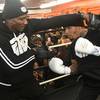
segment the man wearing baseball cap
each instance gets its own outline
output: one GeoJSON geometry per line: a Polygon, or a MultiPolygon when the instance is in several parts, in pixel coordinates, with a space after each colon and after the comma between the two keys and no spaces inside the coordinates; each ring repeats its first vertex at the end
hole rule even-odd
{"type": "Polygon", "coordinates": [[[33,33],[34,32],[44,30],[51,28],[54,28],[64,26],[72,26],[70,25],[78,26],[83,25],[83,19],[82,15],[78,14],[74,14],[58,16],[50,18],[44,19],[28,19],[28,11],[26,7],[19,1],[21,0],[5,0],[5,4],[4,9],[2,13],[2,20],[0,20],[0,99],[3,100],[19,100],[20,98],[24,98],[29,100],[33,100],[37,98],[35,97],[40,97],[42,96],[44,92],[44,88],[40,87],[36,80],[34,79],[32,74],[33,70],[32,67],[35,57],[35,56],[31,48],[30,47],[30,38],[33,33]]]}

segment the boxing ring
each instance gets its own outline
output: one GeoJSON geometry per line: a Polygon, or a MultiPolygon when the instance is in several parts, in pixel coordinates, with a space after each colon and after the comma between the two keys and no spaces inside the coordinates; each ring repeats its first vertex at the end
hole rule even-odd
{"type": "MultiPolygon", "coordinates": [[[[60,75],[51,79],[44,81],[39,83],[40,86],[47,84],[50,82],[59,80],[63,80],[66,81],[65,84],[58,88],[54,89],[50,90],[52,91],[47,92],[45,96],[46,96],[46,100],[77,100],[77,98],[79,94],[80,90],[82,87],[83,81],[81,77],[83,76],[79,75],[73,75],[68,74],[64,75],[60,75]]],[[[50,46],[49,45],[49,49],[58,47],[65,46],[70,44],[72,43],[65,43],[65,44],[50,46]]],[[[95,100],[100,100],[100,94],[97,99],[95,100]]]]}
{"type": "MultiPolygon", "coordinates": [[[[49,83],[52,82],[60,81],[65,83],[63,84],[62,85],[62,86],[54,88],[48,88],[47,93],[46,91],[45,96],[46,100],[75,100],[78,95],[80,90],[82,86],[82,81],[80,81],[80,76],[74,75],[76,76],[73,75],[68,74],[64,75],[59,75],[56,77],[43,81],[39,82],[39,83],[40,86],[44,86],[49,83]]],[[[66,46],[71,44],[71,42],[69,43],[60,44],[51,46],[47,47],[50,49],[58,47],[66,46]]],[[[40,70],[43,68],[43,69],[46,67],[44,67],[40,68],[40,70]]]]}
{"type": "Polygon", "coordinates": [[[64,80],[67,82],[63,83],[65,84],[60,87],[53,89],[49,91],[48,89],[48,92],[46,94],[46,100],[76,100],[77,97],[82,86],[82,80],[77,80],[77,78],[78,76],[63,75],[61,76],[59,76],[55,78],[42,82],[40,82],[40,85],[43,85],[48,83],[48,82],[60,80],[64,80]]]}

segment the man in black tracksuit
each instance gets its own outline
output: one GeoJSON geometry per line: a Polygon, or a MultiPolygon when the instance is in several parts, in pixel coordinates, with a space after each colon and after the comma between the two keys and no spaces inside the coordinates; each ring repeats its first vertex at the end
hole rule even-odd
{"type": "Polygon", "coordinates": [[[38,84],[33,77],[32,72],[33,72],[32,65],[35,58],[35,56],[33,52],[30,47],[30,41],[28,40],[32,34],[32,33],[36,31],[45,30],[50,28],[54,28],[64,26],[69,26],[73,25],[75,26],[80,25],[78,26],[83,25],[83,18],[82,16],[78,14],[74,14],[59,16],[46,19],[39,19],[27,20],[27,10],[25,6],[18,0],[6,0],[4,9],[2,15],[3,20],[1,21],[0,22],[0,99],[3,100],[17,100],[20,98],[25,98],[29,100],[34,100],[34,97],[37,96],[42,95],[43,91],[43,88],[38,86],[38,84]]]}

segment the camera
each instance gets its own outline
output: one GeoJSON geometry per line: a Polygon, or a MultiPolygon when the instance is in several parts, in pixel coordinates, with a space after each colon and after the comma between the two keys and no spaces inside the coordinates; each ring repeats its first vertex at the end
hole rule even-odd
{"type": "Polygon", "coordinates": [[[89,28],[93,30],[100,30],[100,15],[98,15],[90,13],[89,16],[90,21],[89,24],[89,28]]]}

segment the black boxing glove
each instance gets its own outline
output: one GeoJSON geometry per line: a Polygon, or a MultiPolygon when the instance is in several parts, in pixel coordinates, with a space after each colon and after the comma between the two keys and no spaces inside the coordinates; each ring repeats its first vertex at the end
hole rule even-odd
{"type": "Polygon", "coordinates": [[[42,47],[39,47],[36,51],[36,57],[40,59],[48,58],[48,50],[46,50],[42,47]]]}

